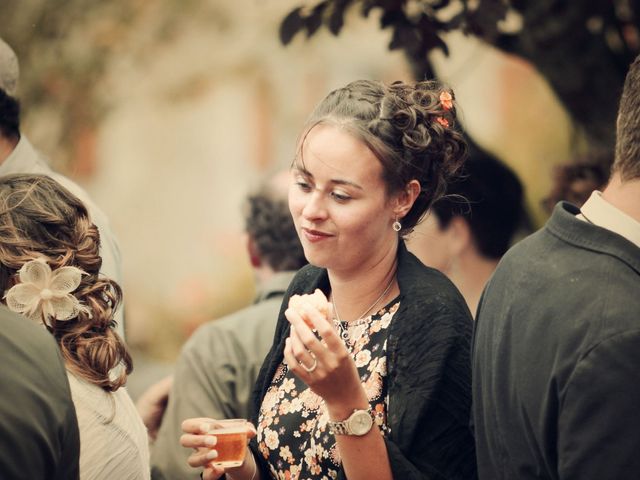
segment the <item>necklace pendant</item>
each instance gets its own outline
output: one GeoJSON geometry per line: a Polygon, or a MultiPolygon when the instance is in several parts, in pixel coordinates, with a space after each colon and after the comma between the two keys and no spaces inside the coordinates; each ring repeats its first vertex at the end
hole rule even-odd
{"type": "Polygon", "coordinates": [[[338,334],[348,348],[349,345],[350,339],[350,337],[349,333],[343,322],[336,318],[334,318],[334,326],[337,331],[338,334]]]}

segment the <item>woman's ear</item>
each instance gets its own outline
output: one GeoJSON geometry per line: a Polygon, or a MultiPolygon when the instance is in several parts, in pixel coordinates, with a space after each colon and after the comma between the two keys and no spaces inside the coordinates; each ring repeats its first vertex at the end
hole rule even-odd
{"type": "Polygon", "coordinates": [[[262,264],[262,260],[256,244],[252,237],[244,231],[243,237],[247,250],[251,266],[255,268],[259,268],[262,264]]]}
{"type": "Polygon", "coordinates": [[[405,187],[402,191],[398,193],[395,200],[396,204],[394,210],[394,215],[399,219],[403,218],[411,209],[421,190],[420,182],[413,178],[405,187]]]}

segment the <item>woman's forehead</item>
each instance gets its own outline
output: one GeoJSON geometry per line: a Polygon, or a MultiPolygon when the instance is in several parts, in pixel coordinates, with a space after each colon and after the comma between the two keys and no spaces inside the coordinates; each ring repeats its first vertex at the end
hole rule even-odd
{"type": "Polygon", "coordinates": [[[356,136],[349,132],[336,126],[319,124],[310,130],[305,137],[299,153],[293,166],[302,171],[315,175],[322,172],[347,176],[368,176],[373,174],[379,178],[382,172],[382,165],[370,148],[356,136]]]}

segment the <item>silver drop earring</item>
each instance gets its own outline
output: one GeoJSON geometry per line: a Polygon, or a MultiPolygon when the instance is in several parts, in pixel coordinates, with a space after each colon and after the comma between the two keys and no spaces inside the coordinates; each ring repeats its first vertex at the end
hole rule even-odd
{"type": "Polygon", "coordinates": [[[392,227],[395,232],[399,232],[401,230],[402,226],[400,222],[397,219],[393,222],[392,227]]]}

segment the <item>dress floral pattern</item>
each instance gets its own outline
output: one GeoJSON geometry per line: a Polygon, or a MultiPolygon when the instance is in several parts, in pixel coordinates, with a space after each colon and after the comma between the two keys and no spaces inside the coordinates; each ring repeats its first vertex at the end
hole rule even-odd
{"type": "MultiPolygon", "coordinates": [[[[273,477],[280,480],[294,480],[309,479],[328,480],[337,478],[341,460],[336,442],[327,425],[329,418],[325,410],[323,400],[291,372],[283,362],[278,367],[260,408],[257,431],[258,448],[268,463],[273,477]]],[[[386,384],[387,370],[387,330],[401,303],[396,299],[374,314],[361,320],[341,325],[349,333],[347,346],[354,360],[366,392],[374,419],[384,436],[390,434],[386,419],[388,400],[386,384]]]]}

